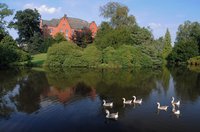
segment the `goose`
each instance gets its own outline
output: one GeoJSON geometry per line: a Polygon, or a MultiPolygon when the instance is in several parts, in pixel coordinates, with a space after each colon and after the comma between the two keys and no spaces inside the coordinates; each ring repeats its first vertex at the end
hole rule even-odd
{"type": "Polygon", "coordinates": [[[123,104],[132,104],[132,100],[126,100],[125,98],[121,98],[123,99],[123,104]]]}
{"type": "Polygon", "coordinates": [[[180,110],[176,110],[175,107],[175,106],[176,105],[172,104],[173,107],[172,112],[176,115],[180,115],[180,110]]]}
{"type": "Polygon", "coordinates": [[[103,106],[108,107],[113,107],[113,102],[107,103],[104,99],[103,102],[103,106]]]}
{"type": "Polygon", "coordinates": [[[160,106],[160,104],[161,103],[157,102],[158,107],[156,107],[160,110],[164,110],[167,111],[167,108],[170,106],[160,106]]]}
{"type": "Polygon", "coordinates": [[[142,99],[136,100],[136,96],[133,96],[133,99],[134,97],[133,103],[141,104],[142,103],[142,99]]]}
{"type": "Polygon", "coordinates": [[[118,119],[119,115],[118,117],[118,112],[114,113],[110,113],[109,110],[106,109],[105,111],[106,113],[106,118],[113,119],[118,119]]]}
{"type": "Polygon", "coordinates": [[[180,100],[176,102],[173,100],[175,100],[173,96],[172,99],[171,103],[173,106],[173,104],[178,106],[179,108],[180,104],[180,100]]]}

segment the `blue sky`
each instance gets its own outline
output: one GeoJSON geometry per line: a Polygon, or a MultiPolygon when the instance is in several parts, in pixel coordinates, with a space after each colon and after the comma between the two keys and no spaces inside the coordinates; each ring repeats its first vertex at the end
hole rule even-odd
{"type": "MultiPolygon", "coordinates": [[[[125,5],[129,8],[131,14],[135,16],[137,21],[139,25],[145,27],[150,26],[153,32],[155,39],[165,34],[167,28],[169,28],[173,41],[175,40],[177,29],[180,24],[187,20],[200,22],[200,9],[199,4],[200,6],[200,0],[115,0],[115,2],[119,2],[125,5]]],[[[105,19],[99,16],[99,7],[112,0],[15,0],[17,1],[9,0],[1,0],[1,3],[6,3],[10,8],[15,10],[15,11],[19,10],[23,10],[27,8],[34,8],[38,9],[43,19],[61,18],[65,13],[67,16],[79,18],[86,20],[90,22],[94,20],[98,25],[105,19]]],[[[9,30],[10,34],[15,38],[17,37],[17,32],[13,30],[9,30]]],[[[8,18],[8,20],[12,20],[13,16],[8,18]]]]}

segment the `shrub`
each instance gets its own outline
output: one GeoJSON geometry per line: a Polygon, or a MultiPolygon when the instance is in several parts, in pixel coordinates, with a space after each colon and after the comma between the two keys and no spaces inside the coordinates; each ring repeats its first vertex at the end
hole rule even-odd
{"type": "Polygon", "coordinates": [[[194,65],[200,65],[200,56],[195,56],[197,57],[190,58],[187,62],[189,63],[187,64],[194,65]]]}
{"type": "Polygon", "coordinates": [[[79,56],[79,52],[76,52],[81,50],[81,48],[72,43],[65,41],[63,42],[62,42],[58,44],[56,44],[49,48],[47,54],[47,58],[46,65],[52,67],[62,67],[65,60],[67,58],[79,56]]]}
{"type": "Polygon", "coordinates": [[[83,53],[82,58],[85,63],[85,65],[86,63],[88,67],[96,67],[101,64],[101,57],[102,59],[101,51],[100,51],[93,45],[88,45],[90,46],[86,46],[88,47],[84,49],[83,53]]]}

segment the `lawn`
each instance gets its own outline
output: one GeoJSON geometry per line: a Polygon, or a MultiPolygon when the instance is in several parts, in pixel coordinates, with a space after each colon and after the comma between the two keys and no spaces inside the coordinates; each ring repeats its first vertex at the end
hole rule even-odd
{"type": "Polygon", "coordinates": [[[46,59],[47,55],[46,53],[40,53],[42,54],[37,54],[32,56],[32,58],[31,62],[33,65],[34,66],[42,66],[44,63],[46,59]]]}

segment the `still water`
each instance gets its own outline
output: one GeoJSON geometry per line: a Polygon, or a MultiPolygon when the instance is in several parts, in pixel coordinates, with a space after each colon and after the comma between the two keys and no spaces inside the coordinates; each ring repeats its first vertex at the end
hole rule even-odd
{"type": "Polygon", "coordinates": [[[200,73],[190,71],[185,68],[173,68],[169,69],[165,68],[162,70],[143,70],[139,71],[129,70],[98,70],[76,69],[68,69],[64,71],[39,71],[27,69],[0,70],[0,132],[33,132],[64,131],[74,132],[79,131],[95,131],[99,132],[106,131],[120,131],[127,132],[131,131],[144,132],[142,131],[156,132],[160,131],[165,132],[186,132],[190,131],[193,132],[200,131],[200,73]],[[119,112],[119,116],[118,120],[111,120],[106,118],[105,108],[101,105],[103,99],[114,102],[113,108],[106,108],[112,112],[119,112]],[[133,95],[144,100],[141,105],[123,105],[122,98],[131,99],[133,95]],[[181,114],[178,116],[172,112],[171,98],[172,96],[181,101],[180,107],[175,109],[180,110],[181,114]],[[167,111],[158,111],[156,102],[160,102],[163,105],[168,105],[169,107],[167,111]]]}

